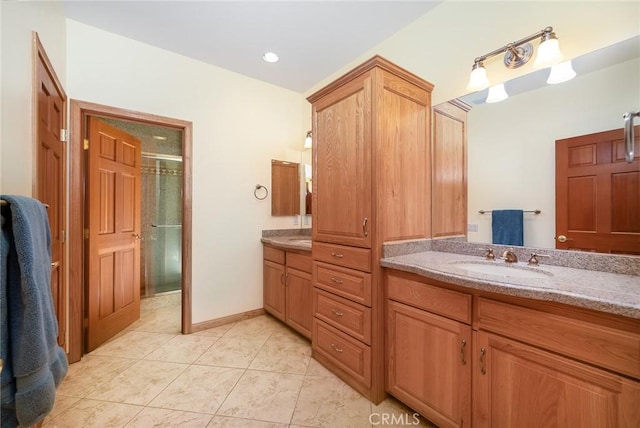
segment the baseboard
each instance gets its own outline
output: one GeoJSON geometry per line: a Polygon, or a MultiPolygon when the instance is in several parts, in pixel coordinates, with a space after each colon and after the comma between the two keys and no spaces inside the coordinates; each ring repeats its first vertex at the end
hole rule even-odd
{"type": "Polygon", "coordinates": [[[230,323],[244,320],[252,318],[266,314],[266,311],[262,308],[253,310],[223,317],[198,323],[192,324],[191,332],[193,333],[216,327],[230,323]]]}

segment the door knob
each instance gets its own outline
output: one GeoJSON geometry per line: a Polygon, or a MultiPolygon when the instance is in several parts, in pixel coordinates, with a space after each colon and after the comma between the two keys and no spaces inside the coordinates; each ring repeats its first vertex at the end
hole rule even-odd
{"type": "Polygon", "coordinates": [[[558,242],[563,243],[567,241],[568,240],[566,236],[564,235],[559,235],[557,238],[558,242]]]}
{"type": "Polygon", "coordinates": [[[132,234],[132,236],[135,240],[139,241],[143,240],[143,237],[139,234],[136,233],[132,234]]]}

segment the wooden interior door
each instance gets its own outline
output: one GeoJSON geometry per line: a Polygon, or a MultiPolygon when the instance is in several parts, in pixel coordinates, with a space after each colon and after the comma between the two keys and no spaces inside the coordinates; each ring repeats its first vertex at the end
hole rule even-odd
{"type": "Polygon", "coordinates": [[[140,315],[140,236],[141,189],[140,185],[141,143],[136,138],[93,117],[88,117],[89,138],[87,178],[86,188],[88,236],[87,283],[87,352],[94,349],[138,319],[140,315]]]}
{"type": "Polygon", "coordinates": [[[640,125],[635,130],[635,157],[633,163],[627,163],[624,158],[623,130],[621,129],[580,136],[556,141],[556,248],[622,254],[640,254],[640,125]]]}
{"type": "Polygon", "coordinates": [[[61,133],[65,126],[66,96],[36,34],[35,39],[37,59],[36,64],[36,87],[37,105],[35,110],[36,118],[36,180],[33,196],[48,206],[48,214],[51,233],[51,292],[58,325],[58,345],[65,347],[67,321],[66,316],[66,305],[67,299],[65,281],[65,222],[66,218],[65,199],[66,180],[65,155],[65,147],[61,133]]]}

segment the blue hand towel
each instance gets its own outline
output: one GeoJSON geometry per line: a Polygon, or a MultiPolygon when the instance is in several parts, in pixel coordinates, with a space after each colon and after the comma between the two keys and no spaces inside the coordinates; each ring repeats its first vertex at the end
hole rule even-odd
{"type": "Polygon", "coordinates": [[[492,210],[492,236],[493,244],[499,244],[519,246],[523,246],[523,210],[492,210]]]}
{"type": "Polygon", "coordinates": [[[29,197],[2,195],[10,206],[4,208],[2,214],[3,218],[0,260],[4,268],[1,277],[0,301],[2,342],[0,347],[4,365],[1,375],[2,395],[2,426],[31,426],[42,420],[53,408],[56,390],[67,372],[68,366],[65,351],[57,345],[58,327],[50,287],[51,240],[47,214],[44,206],[38,201],[29,197]]]}

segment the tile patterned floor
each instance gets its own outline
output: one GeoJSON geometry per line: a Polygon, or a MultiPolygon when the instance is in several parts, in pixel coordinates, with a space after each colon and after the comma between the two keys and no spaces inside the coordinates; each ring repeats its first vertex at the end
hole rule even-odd
{"type": "Polygon", "coordinates": [[[311,427],[352,428],[382,426],[434,426],[423,420],[417,425],[413,424],[413,411],[390,398],[375,406],[311,358],[311,347],[308,341],[270,316],[262,316],[185,336],[179,333],[180,319],[179,305],[145,310],[141,319],[114,339],[70,366],[69,373],[59,389],[54,410],[45,420],[44,427],[199,427],[260,428],[311,427]],[[406,425],[381,424],[383,414],[387,415],[387,421],[407,421],[406,425]]]}

